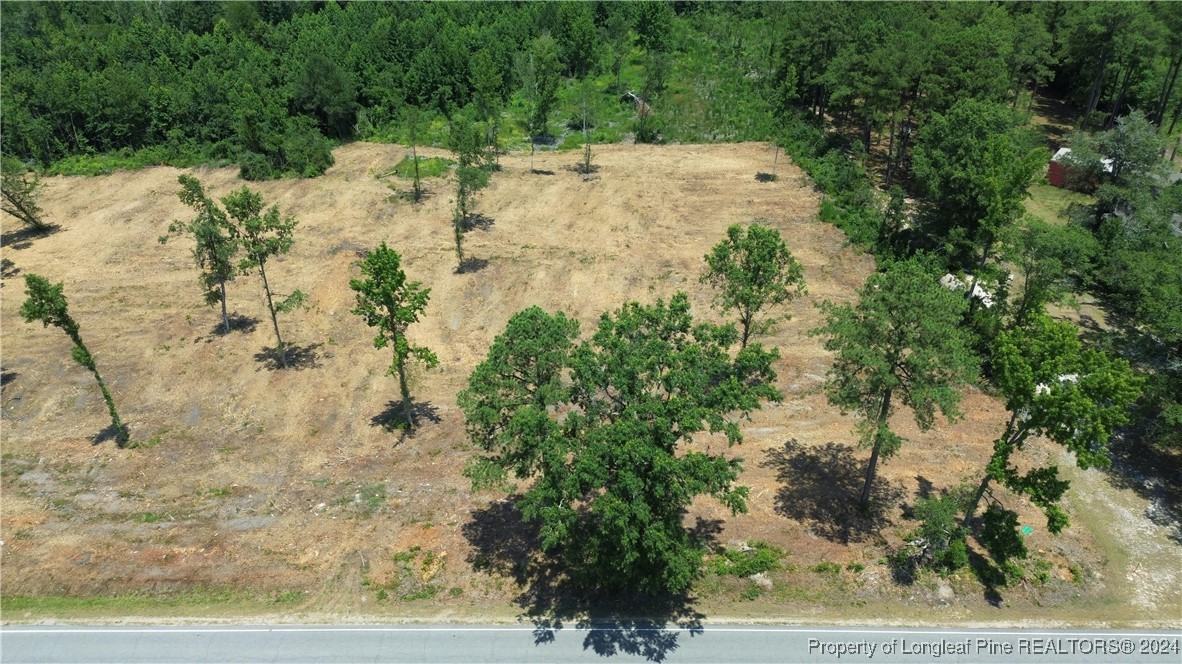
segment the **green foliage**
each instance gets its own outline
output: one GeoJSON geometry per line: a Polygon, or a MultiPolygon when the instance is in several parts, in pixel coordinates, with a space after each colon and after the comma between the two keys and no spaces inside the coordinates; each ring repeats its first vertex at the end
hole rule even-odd
{"type": "Polygon", "coordinates": [[[30,178],[21,164],[18,169],[6,159],[0,177],[0,209],[16,218],[34,231],[49,231],[53,227],[42,219],[42,212],[36,202],[40,185],[38,174],[34,172],[30,178]]]}
{"type": "Polygon", "coordinates": [[[967,530],[959,522],[958,515],[963,509],[966,502],[965,490],[956,490],[939,496],[919,499],[915,507],[915,516],[921,523],[918,534],[925,544],[925,563],[936,568],[951,571],[962,568],[968,564],[968,555],[966,543],[967,530]]]}
{"type": "Polygon", "coordinates": [[[257,270],[261,278],[277,342],[277,348],[281,366],[287,367],[286,347],[281,336],[277,320],[277,312],[289,311],[302,304],[306,298],[300,291],[296,291],[276,305],[266,273],[266,264],[273,257],[286,254],[294,243],[293,232],[298,222],[292,217],[281,217],[278,207],[274,205],[264,212],[264,205],[261,195],[244,186],[221,199],[227,214],[232,221],[239,244],[245,254],[238,264],[238,273],[247,274],[257,270]]]}
{"type": "Polygon", "coordinates": [[[75,361],[92,372],[103,396],[111,418],[117,444],[120,448],[127,446],[129,439],[128,431],[118,415],[112,398],[97,368],[92,355],[81,339],[78,325],[68,312],[68,304],[63,293],[63,283],[51,284],[46,278],[29,272],[25,277],[27,298],[20,308],[20,315],[29,323],[36,321],[42,322],[44,327],[53,326],[63,330],[73,343],[72,356],[75,361]]]}
{"type": "Polygon", "coordinates": [[[780,561],[787,555],[783,550],[761,541],[753,541],[746,547],[735,549],[724,549],[710,559],[708,567],[711,572],[720,575],[726,575],[744,578],[757,574],[772,571],[780,568],[780,561]]]}
{"type": "MultiPolygon", "coordinates": [[[[783,142],[785,150],[804,171],[809,174],[817,188],[825,194],[821,203],[820,218],[835,225],[843,231],[852,242],[874,248],[882,232],[883,216],[878,211],[873,188],[862,165],[844,154],[839,140],[793,112],[784,119],[783,142]]],[[[879,251],[880,258],[893,255],[888,251],[879,251]]]]}
{"type": "Polygon", "coordinates": [[[290,121],[281,146],[282,163],[281,167],[284,172],[291,172],[302,177],[316,177],[327,171],[335,162],[332,152],[332,143],[317,129],[309,118],[301,116],[290,121]]]}
{"type": "Polygon", "coordinates": [[[1026,327],[1005,331],[995,339],[992,357],[994,380],[1006,401],[1011,417],[1001,437],[997,439],[980,488],[968,507],[967,515],[971,517],[991,481],[997,481],[1012,491],[1026,496],[1045,512],[1050,532],[1059,533],[1069,522],[1059,503],[1069,484],[1060,478],[1056,466],[1037,467],[1023,473],[1010,463],[1012,455],[1022,449],[1029,436],[1040,436],[1062,445],[1075,454],[1077,465],[1082,468],[1107,467],[1111,462],[1107,445],[1114,429],[1128,421],[1128,409],[1140,393],[1143,382],[1123,359],[1113,359],[1102,351],[1084,347],[1072,323],[1052,320],[1043,315],[1035,315],[1026,327]]]}
{"type": "Polygon", "coordinates": [[[980,537],[982,543],[995,561],[1005,567],[1012,559],[1023,559],[1027,557],[1028,551],[1018,529],[1018,516],[1015,512],[1003,508],[996,504],[990,504],[983,515],[983,523],[980,537]]]}
{"type": "Polygon", "coordinates": [[[406,371],[407,360],[413,358],[429,368],[438,365],[438,357],[426,347],[412,345],[406,335],[407,327],[418,321],[429,300],[430,289],[423,288],[420,282],[408,282],[401,265],[401,257],[383,242],[378,248],[367,253],[360,265],[363,278],[350,280],[350,288],[357,293],[353,313],[362,317],[369,326],[378,329],[373,344],[378,349],[389,346],[393,349],[394,359],[386,374],[399,376],[404,415],[409,425],[415,426],[406,371]]]}
{"type": "Polygon", "coordinates": [[[923,194],[926,205],[924,227],[951,257],[956,267],[978,269],[984,265],[1001,233],[1023,213],[1022,203],[1034,178],[1045,166],[1045,151],[1034,146],[1033,138],[1026,132],[1016,129],[1020,122],[1017,116],[1005,106],[967,98],[953,105],[946,114],[936,114],[928,120],[914,152],[912,170],[923,194]]]}
{"type": "Polygon", "coordinates": [[[527,130],[531,138],[549,135],[548,118],[555,102],[562,71],[557,44],[549,35],[543,34],[532,41],[527,49],[518,55],[515,62],[516,75],[527,107],[527,130]]]}
{"type": "Polygon", "coordinates": [[[840,574],[842,567],[839,563],[827,561],[821,561],[813,566],[810,570],[816,573],[834,576],[840,574]]]}
{"type": "MultiPolygon", "coordinates": [[[[421,156],[417,161],[417,171],[420,177],[440,177],[447,172],[450,167],[456,163],[452,160],[439,157],[426,158],[421,156]]],[[[406,156],[395,165],[393,172],[402,178],[411,179],[415,177],[416,167],[415,158],[406,156]]]]}
{"type": "Polygon", "coordinates": [[[488,453],[473,460],[466,472],[478,487],[505,481],[509,475],[534,480],[518,504],[526,520],[540,522],[542,550],[561,553],[574,580],[585,586],[634,590],[652,594],[684,591],[701,570],[702,550],[682,525],[683,512],[696,495],[711,495],[733,511],[746,510],[747,489],[734,485],[741,464],[720,454],[677,450],[697,433],[723,434],[730,444],[742,441],[738,426],[727,414],[747,414],[765,400],[779,398],[771,363],[778,355],[752,343],[732,359],[726,349],[738,340],[734,327],[693,323],[686,294],[648,306],[632,303],[602,317],[594,336],[576,345],[576,322],[532,308],[514,315],[458,398],[473,444],[488,453]]]}
{"type": "Polygon", "coordinates": [[[753,223],[746,230],[736,223],[727,229],[727,239],[714,246],[706,256],[707,270],[700,279],[702,283],[710,283],[718,292],[716,303],[724,311],[738,311],[741,329],[740,344],[745,348],[752,333],[762,333],[769,327],[770,321],[760,317],[767,309],[786,303],[805,292],[803,268],[795,259],[783,241],[777,229],[753,223]]]}
{"type": "Polygon", "coordinates": [[[822,303],[827,322],[810,333],[825,337],[824,349],[836,354],[824,388],[829,402],[839,407],[843,413],[856,413],[862,418],[858,426],[864,442],[873,448],[861,501],[866,506],[878,456],[891,456],[904,441],[888,428],[895,396],[911,409],[921,431],[932,427],[937,409],[948,419],[958,417],[959,387],[976,377],[977,364],[960,321],[966,305],[963,298],[941,287],[935,276],[918,258],[888,265],[885,271],[871,275],[860,292],[858,305],[822,303]]]}
{"type": "Polygon", "coordinates": [[[1076,225],[1053,226],[1037,219],[1028,218],[1023,227],[1015,227],[1004,235],[1003,259],[1014,266],[1016,274],[1020,277],[1021,294],[1013,305],[1013,321],[1018,326],[1026,324],[1031,316],[1043,311],[1044,305],[1050,302],[1060,302],[1075,286],[1089,279],[1090,265],[1098,251],[1098,245],[1089,232],[1076,225]]]}
{"type": "Polygon", "coordinates": [[[486,161],[485,145],[480,125],[465,114],[457,114],[452,121],[449,139],[449,147],[456,155],[457,164],[455,173],[457,186],[456,207],[453,216],[453,228],[457,261],[457,271],[462,271],[465,261],[462,245],[463,237],[468,229],[469,219],[477,192],[488,186],[492,164],[486,161]]]}
{"type": "Polygon", "coordinates": [[[179,194],[181,202],[195,210],[198,215],[190,222],[173,221],[168,228],[169,234],[159,238],[163,245],[171,235],[187,234],[193,237],[195,244],[193,251],[194,261],[201,272],[199,280],[202,286],[206,303],[211,306],[221,303],[224,331],[229,334],[230,324],[226,304],[226,284],[234,279],[237,273],[234,257],[238,249],[237,230],[230,222],[224,210],[208,197],[199,181],[188,175],[181,175],[177,178],[182,188],[179,194]]]}

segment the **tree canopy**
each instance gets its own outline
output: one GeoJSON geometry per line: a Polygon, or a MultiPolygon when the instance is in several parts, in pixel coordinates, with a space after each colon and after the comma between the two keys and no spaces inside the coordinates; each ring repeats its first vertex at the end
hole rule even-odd
{"type": "Polygon", "coordinates": [[[491,486],[514,477],[531,481],[519,503],[524,519],[540,523],[542,550],[560,553],[573,580],[585,586],[634,590],[651,594],[684,591],[699,573],[703,551],[681,524],[685,510],[697,495],[711,495],[733,511],[746,510],[747,489],[736,484],[741,463],[722,454],[683,448],[699,434],[722,434],[729,445],[742,441],[734,416],[748,414],[766,400],[779,398],[771,365],[777,354],[752,343],[732,358],[726,350],[738,340],[734,327],[693,322],[685,294],[651,305],[632,303],[602,317],[592,338],[578,342],[578,324],[561,314],[551,315],[535,307],[516,314],[469,379],[468,388],[458,396],[473,444],[488,453],[473,460],[466,472],[477,486],[491,486]]]}
{"type": "Polygon", "coordinates": [[[797,262],[783,241],[778,230],[754,222],[746,229],[736,223],[727,229],[727,238],[714,246],[706,256],[707,270],[701,277],[701,282],[710,284],[718,291],[717,302],[724,311],[737,310],[741,328],[740,344],[745,347],[752,333],[761,332],[769,321],[760,320],[766,309],[783,304],[803,293],[805,288],[802,266],[797,262]]]}

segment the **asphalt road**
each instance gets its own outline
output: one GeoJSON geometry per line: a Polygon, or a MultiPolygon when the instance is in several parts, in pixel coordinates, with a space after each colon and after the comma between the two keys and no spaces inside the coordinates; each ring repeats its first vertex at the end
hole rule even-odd
{"type": "Polygon", "coordinates": [[[712,625],[685,628],[608,624],[564,627],[427,625],[391,627],[361,626],[109,627],[15,626],[0,628],[0,663],[143,662],[561,662],[604,661],[707,662],[713,664],[735,662],[993,662],[1015,664],[1039,662],[1182,662],[1182,632],[1127,632],[1075,630],[960,630],[881,628],[830,628],[712,625]]]}

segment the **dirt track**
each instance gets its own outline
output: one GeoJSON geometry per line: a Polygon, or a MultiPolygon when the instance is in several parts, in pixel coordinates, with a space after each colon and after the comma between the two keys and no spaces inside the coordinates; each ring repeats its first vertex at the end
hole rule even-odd
{"type": "MultiPolygon", "coordinates": [[[[848,509],[865,454],[854,448],[851,418],[840,416],[816,391],[829,362],[807,330],[819,323],[815,301],[850,299],[874,265],[847,245],[840,231],[816,220],[817,198],[797,168],[783,165],[777,183],[755,182],[772,157],[768,145],[598,146],[596,178],[586,182],[570,169],[578,154],[538,155],[535,175],[526,156],[507,156],[476,204],[487,225],[468,234],[467,254],[488,263],[472,273],[456,274],[450,223],[452,181],[428,180],[429,199],[419,206],[392,200],[388,183],[406,191],[408,182],[377,178],[405,155],[396,145],[352,144],[336,151],[337,165],[321,178],[249,185],[300,222],[293,251],[267,270],[278,293],[300,288],[310,295],[311,309],[281,318],[285,339],[296,345],[301,367],[275,371],[265,360],[274,341],[257,277],[242,277],[230,286],[230,307],[244,324],[228,336],[218,334],[218,312],[202,305],[188,240],[157,241],[171,220],[192,216],[176,197],[179,170],[162,167],[98,178],[50,178],[40,204],[61,232],[4,247],[3,256],[21,270],[64,282],[72,310],[135,439],[151,447],[126,451],[90,441],[108,422],[92,378],[70,361],[66,336],[19,319],[24,283],[7,277],[3,286],[3,573],[5,595],[126,593],[231,587],[266,593],[306,591],[318,610],[340,615],[373,610],[377,584],[399,593],[434,584],[443,590],[435,599],[383,604],[393,613],[428,602],[431,611],[501,612],[517,592],[511,579],[472,565],[512,566],[491,525],[502,495],[473,495],[460,471],[470,454],[454,396],[511,314],[530,305],[571,313],[589,333],[599,314],[629,299],[649,301],[687,290],[698,316],[712,318],[709,292],[698,282],[703,256],[731,224],[759,218],[779,228],[806,272],[809,294],[789,308],[794,317],[762,340],[781,349],[779,377],[786,399],[755,415],[736,454],[748,460],[743,482],[752,488],[751,513],[733,518],[710,500],[699,501],[689,518],[723,519],[718,541],[763,539],[791,551],[794,566],[777,584],[798,584],[804,594],[772,594],[756,615],[814,605],[857,614],[868,596],[903,610],[918,603],[942,612],[949,599],[932,588],[897,589],[877,559],[910,528],[896,505],[912,503],[917,492],[949,486],[981,468],[1002,418],[1002,405],[974,390],[965,396],[966,419],[922,435],[901,415],[895,425],[911,442],[882,468],[879,499],[892,508],[872,522],[848,509]],[[374,349],[347,284],[360,253],[383,240],[403,254],[407,273],[433,290],[426,316],[410,334],[440,356],[438,369],[415,372],[412,390],[432,420],[412,439],[381,426],[397,392],[388,352],[374,349]],[[866,564],[841,590],[814,579],[808,567],[823,560],[866,564]],[[412,550],[413,577],[392,556],[412,550]]],[[[1100,582],[1077,587],[1064,582],[1069,561],[1103,568],[1103,555],[1089,531],[1075,526],[1054,540],[1040,527],[1029,543],[1055,561],[1056,591],[1016,591],[1018,620],[1028,599],[1094,620],[1122,601],[1123,589],[1100,582]]],[[[241,185],[233,168],[193,172],[218,197],[241,185]]],[[[960,593],[951,602],[962,620],[991,614],[979,595],[960,593]]],[[[1121,608],[1126,618],[1153,619],[1158,610],[1121,608]]],[[[1041,525],[1030,506],[1018,506],[1026,521],[1041,525]]]]}

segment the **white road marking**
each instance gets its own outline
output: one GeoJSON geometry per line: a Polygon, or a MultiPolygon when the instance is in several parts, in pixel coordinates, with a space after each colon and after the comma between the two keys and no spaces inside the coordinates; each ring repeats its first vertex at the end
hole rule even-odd
{"type": "MultiPolygon", "coordinates": [[[[861,635],[884,634],[939,635],[977,635],[983,633],[999,636],[1030,636],[1089,637],[1099,635],[1110,637],[1134,637],[1156,632],[1150,629],[1144,632],[1110,632],[1102,630],[1082,632],[993,631],[986,627],[967,631],[949,631],[941,630],[923,631],[904,628],[891,630],[780,628],[737,628],[715,627],[689,628],[630,628],[606,625],[585,627],[454,627],[396,627],[386,626],[364,627],[268,627],[246,628],[237,627],[175,628],[164,626],[157,628],[0,628],[0,633],[15,634],[40,634],[79,633],[103,634],[154,633],[258,633],[281,632],[304,633],[339,632],[502,632],[571,631],[575,632],[617,630],[636,632],[702,633],[709,632],[748,633],[769,633],[850,634],[861,635]]],[[[1171,633],[1170,629],[1157,632],[1171,633]]]]}

